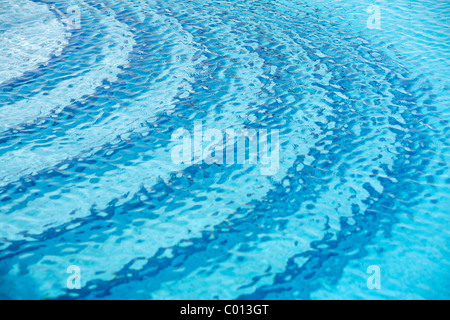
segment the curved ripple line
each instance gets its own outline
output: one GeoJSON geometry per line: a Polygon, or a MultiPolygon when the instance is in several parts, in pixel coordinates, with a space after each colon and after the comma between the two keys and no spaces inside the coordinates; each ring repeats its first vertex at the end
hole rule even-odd
{"type": "MultiPolygon", "coordinates": [[[[103,38],[109,45],[102,47],[102,61],[95,61],[95,66],[87,70],[83,70],[73,75],[71,79],[64,80],[55,85],[54,89],[49,92],[41,93],[26,100],[23,100],[11,105],[5,105],[1,108],[2,120],[0,124],[0,131],[32,121],[39,117],[43,117],[51,113],[52,111],[57,113],[74,100],[78,100],[85,96],[93,93],[97,87],[101,86],[105,81],[112,82],[116,81],[118,73],[122,72],[119,66],[127,65],[129,52],[131,51],[135,43],[131,33],[126,26],[117,21],[113,17],[103,16],[97,22],[105,26],[103,38]]],[[[91,8],[94,12],[99,13],[95,8],[91,8]]]]}

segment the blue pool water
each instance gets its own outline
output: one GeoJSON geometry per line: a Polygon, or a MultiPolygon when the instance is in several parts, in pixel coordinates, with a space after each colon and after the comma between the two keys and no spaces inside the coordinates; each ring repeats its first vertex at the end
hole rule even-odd
{"type": "Polygon", "coordinates": [[[367,1],[363,0],[229,0],[223,1],[133,0],[0,0],[0,299],[450,299],[450,169],[449,119],[450,3],[446,0],[367,1]],[[194,121],[201,121],[205,126],[223,131],[239,127],[280,131],[279,171],[273,176],[262,175],[258,165],[208,164],[174,165],[172,133],[181,128],[194,131],[194,121]],[[79,267],[82,288],[74,289],[67,286],[69,266],[79,267]],[[380,268],[380,289],[368,288],[369,266],[380,268]],[[379,28],[371,28],[369,7],[375,5],[380,9],[379,28]]]}

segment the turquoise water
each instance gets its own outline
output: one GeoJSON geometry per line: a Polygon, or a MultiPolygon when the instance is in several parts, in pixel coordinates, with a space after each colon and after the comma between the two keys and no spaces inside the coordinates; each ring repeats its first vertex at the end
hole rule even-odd
{"type": "Polygon", "coordinates": [[[449,4],[447,0],[399,1],[241,1],[58,1],[0,0],[0,299],[450,299],[449,120],[449,4]],[[172,134],[181,127],[193,132],[195,120],[212,129],[242,128],[280,130],[279,170],[272,176],[262,175],[258,165],[209,164],[176,165],[172,158],[172,134]],[[367,284],[369,266],[379,266],[381,287],[372,291],[367,284]],[[68,288],[69,266],[77,266],[81,273],[81,289],[68,288]],[[379,28],[370,29],[368,7],[375,4],[380,8],[379,28]]]}

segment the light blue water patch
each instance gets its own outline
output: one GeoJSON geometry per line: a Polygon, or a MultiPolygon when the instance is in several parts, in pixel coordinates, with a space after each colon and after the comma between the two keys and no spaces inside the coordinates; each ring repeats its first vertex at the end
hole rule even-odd
{"type": "Polygon", "coordinates": [[[43,11],[41,15],[22,12],[19,18],[12,3],[0,1],[8,9],[0,16],[2,37],[0,43],[1,63],[7,65],[0,86],[0,299],[309,299],[402,299],[449,298],[449,220],[448,65],[448,4],[444,1],[401,1],[394,4],[383,1],[219,1],[52,1],[23,1],[25,7],[43,11]],[[231,129],[278,130],[280,134],[279,171],[273,176],[262,175],[260,164],[175,164],[173,133],[182,128],[192,133],[198,120],[207,128],[224,132],[231,129]],[[81,269],[81,288],[73,291],[67,284],[69,265],[81,269]],[[381,288],[370,290],[368,283],[370,265],[381,269],[381,288]],[[68,7],[79,9],[79,26],[68,25],[68,7]],[[20,53],[14,56],[3,40],[8,39],[20,53]]]}

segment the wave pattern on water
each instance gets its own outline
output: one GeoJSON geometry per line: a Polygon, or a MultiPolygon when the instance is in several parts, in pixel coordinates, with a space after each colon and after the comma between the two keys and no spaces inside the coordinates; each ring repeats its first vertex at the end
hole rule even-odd
{"type": "MultiPolygon", "coordinates": [[[[94,298],[205,299],[304,299],[330,297],[335,292],[354,291],[357,298],[368,297],[398,298],[410,284],[386,280],[385,291],[368,293],[365,280],[367,263],[380,264],[392,258],[388,253],[405,254],[403,246],[420,234],[435,239],[435,245],[448,243],[448,151],[448,119],[440,103],[449,101],[441,89],[446,86],[415,71],[391,47],[328,17],[328,10],[320,5],[298,1],[231,0],[227,1],[144,1],[71,1],[81,8],[81,29],[72,31],[64,47],[41,66],[0,84],[0,298],[90,299],[94,298]],[[171,134],[180,127],[192,128],[195,120],[202,120],[206,126],[222,130],[237,127],[280,130],[280,172],[273,178],[259,175],[257,166],[219,165],[174,166],[171,157],[171,134]],[[82,268],[83,289],[76,291],[67,290],[65,269],[72,264],[82,268]]],[[[421,258],[420,268],[434,267],[435,260],[450,258],[447,246],[425,254],[420,242],[412,244],[410,254],[421,258]]],[[[425,283],[429,289],[410,292],[413,297],[449,297],[447,284],[425,283]]],[[[59,0],[50,3],[64,13],[67,3],[59,0]]],[[[51,9],[47,1],[32,1],[30,5],[51,9]]],[[[441,262],[441,276],[450,275],[450,267],[441,262]]],[[[384,268],[394,274],[394,263],[385,262],[384,268]]],[[[42,23],[37,17],[28,23],[42,23]]]]}

